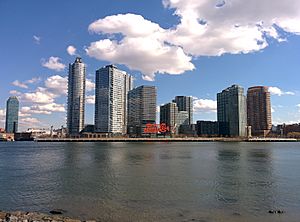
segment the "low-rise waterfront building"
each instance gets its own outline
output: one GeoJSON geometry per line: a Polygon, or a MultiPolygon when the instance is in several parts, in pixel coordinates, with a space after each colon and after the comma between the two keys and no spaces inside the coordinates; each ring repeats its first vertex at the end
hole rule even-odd
{"type": "Polygon", "coordinates": [[[219,123],[216,121],[197,121],[197,135],[201,137],[215,137],[219,136],[219,123]]]}

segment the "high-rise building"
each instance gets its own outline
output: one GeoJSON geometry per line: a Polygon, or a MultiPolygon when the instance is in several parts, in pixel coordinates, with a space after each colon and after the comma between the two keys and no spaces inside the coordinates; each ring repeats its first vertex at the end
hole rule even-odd
{"type": "Polygon", "coordinates": [[[100,133],[108,133],[114,135],[122,134],[126,134],[127,128],[127,101],[128,91],[132,89],[133,85],[133,80],[132,76],[128,74],[124,71],[120,70],[114,65],[109,65],[96,70],[96,86],[95,93],[96,97],[95,104],[95,132],[100,133]]]}
{"type": "Polygon", "coordinates": [[[247,94],[247,121],[249,126],[251,126],[252,134],[252,135],[259,136],[267,136],[270,132],[272,127],[271,112],[270,92],[268,91],[268,87],[262,86],[256,86],[248,89],[247,94]]]}
{"type": "Polygon", "coordinates": [[[189,116],[190,116],[188,111],[178,111],[177,120],[177,124],[180,125],[190,125],[189,122],[189,116]]]}
{"type": "Polygon", "coordinates": [[[228,88],[217,94],[217,116],[219,124],[219,131],[220,135],[224,136],[239,137],[245,137],[246,135],[247,120],[246,99],[243,88],[237,85],[233,85],[228,88]]]}
{"type": "Polygon", "coordinates": [[[140,136],[144,136],[149,133],[144,133],[144,129],[146,128],[146,124],[156,124],[156,100],[157,94],[155,86],[140,86],[128,92],[128,127],[127,133],[131,135],[140,136]]]}
{"type": "Polygon", "coordinates": [[[18,130],[18,120],[19,106],[19,102],[17,98],[18,97],[12,96],[7,100],[6,111],[6,118],[5,131],[8,133],[16,133],[18,130]]]}
{"type": "Polygon", "coordinates": [[[85,102],[85,98],[86,76],[86,67],[81,58],[78,56],[73,64],[69,64],[68,85],[68,96],[67,119],[67,127],[68,135],[70,136],[74,135],[78,135],[84,127],[84,122],[85,102]]]}
{"type": "Polygon", "coordinates": [[[160,124],[166,124],[168,128],[169,127],[171,132],[176,133],[177,133],[179,126],[177,123],[178,123],[178,108],[176,104],[177,103],[172,102],[170,103],[165,104],[161,106],[160,107],[160,124]]]}
{"type": "Polygon", "coordinates": [[[193,100],[191,96],[176,96],[174,100],[173,101],[177,106],[178,108],[178,112],[183,111],[187,111],[188,113],[188,120],[187,124],[189,125],[193,124],[193,100]]]}

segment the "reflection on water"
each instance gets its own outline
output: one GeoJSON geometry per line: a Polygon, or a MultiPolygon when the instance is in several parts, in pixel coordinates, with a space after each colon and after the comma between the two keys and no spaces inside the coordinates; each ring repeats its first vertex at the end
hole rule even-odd
{"type": "Polygon", "coordinates": [[[47,212],[54,208],[61,208],[66,210],[68,216],[84,219],[95,219],[105,221],[258,221],[298,221],[300,214],[298,210],[300,206],[300,167],[298,163],[300,159],[300,150],[297,143],[26,143],[0,143],[0,209],[7,210],[26,210],[47,212]],[[287,212],[283,215],[268,215],[269,209],[282,209],[287,212]]]}

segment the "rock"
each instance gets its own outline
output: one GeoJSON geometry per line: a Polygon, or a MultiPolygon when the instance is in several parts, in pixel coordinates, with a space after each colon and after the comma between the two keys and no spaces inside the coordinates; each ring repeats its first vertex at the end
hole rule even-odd
{"type": "Polygon", "coordinates": [[[48,213],[56,215],[60,215],[63,214],[61,211],[57,210],[52,210],[48,213]]]}
{"type": "Polygon", "coordinates": [[[18,221],[18,217],[13,215],[12,214],[9,218],[9,221],[12,222],[17,222],[18,221]]]}
{"type": "Polygon", "coordinates": [[[6,216],[6,213],[1,211],[0,212],[0,220],[4,220],[6,216]]]}
{"type": "Polygon", "coordinates": [[[79,220],[67,218],[63,221],[68,222],[82,222],[79,220]]]}
{"type": "Polygon", "coordinates": [[[237,212],[236,212],[231,215],[235,216],[241,216],[241,214],[237,212]]]}
{"type": "Polygon", "coordinates": [[[271,214],[282,214],[285,212],[282,210],[269,210],[268,212],[271,214]]]}
{"type": "Polygon", "coordinates": [[[44,216],[46,217],[42,217],[42,220],[47,221],[52,221],[52,218],[48,216],[44,216]]]}

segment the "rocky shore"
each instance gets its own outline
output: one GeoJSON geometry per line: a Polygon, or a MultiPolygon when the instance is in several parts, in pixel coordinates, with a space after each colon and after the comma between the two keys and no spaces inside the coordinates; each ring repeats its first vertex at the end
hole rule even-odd
{"type": "MultiPolygon", "coordinates": [[[[23,212],[19,211],[13,212],[6,212],[0,211],[0,222],[81,222],[81,220],[73,219],[66,217],[65,217],[58,215],[50,215],[41,213],[31,212],[23,212]]],[[[89,220],[91,221],[84,221],[87,222],[97,222],[93,220],[89,220]]]]}

